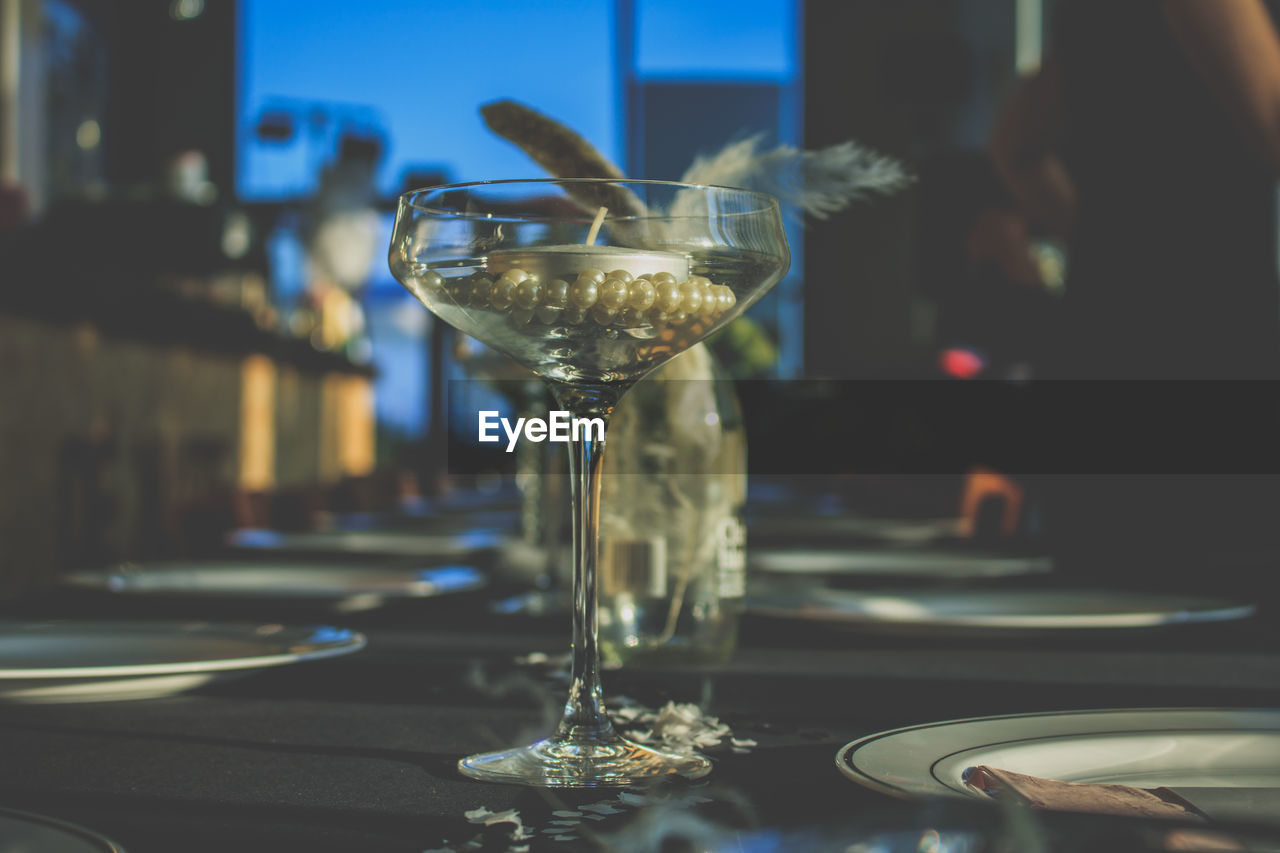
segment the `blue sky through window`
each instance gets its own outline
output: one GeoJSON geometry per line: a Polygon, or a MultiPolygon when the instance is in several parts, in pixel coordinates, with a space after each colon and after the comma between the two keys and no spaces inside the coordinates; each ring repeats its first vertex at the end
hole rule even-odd
{"type": "MultiPolygon", "coordinates": [[[[347,0],[242,0],[239,115],[241,163],[237,190],[246,199],[279,199],[312,192],[317,170],[332,154],[335,125],[375,126],[387,134],[389,145],[379,175],[379,188],[388,195],[398,191],[406,169],[443,167],[453,181],[545,176],[522,152],[484,128],[477,106],[505,96],[524,101],[572,126],[616,162],[624,162],[623,106],[618,101],[613,0],[487,0],[483,3],[460,3],[455,0],[380,0],[353,8],[347,0]],[[277,104],[307,115],[314,104],[334,121],[326,132],[312,136],[304,122],[290,143],[261,143],[252,137],[260,113],[277,104]]],[[[795,0],[636,0],[636,69],[639,76],[787,80],[798,73],[795,0]]]]}
{"type": "Polygon", "coordinates": [[[694,76],[713,79],[736,78],[788,79],[798,72],[795,0],[637,0],[636,69],[641,76],[694,76]]]}
{"type": "Polygon", "coordinates": [[[599,0],[487,0],[482,4],[440,0],[381,0],[356,6],[334,0],[242,0],[240,119],[242,160],[238,188],[244,198],[290,197],[314,189],[314,171],[332,151],[306,152],[303,138],[287,144],[263,145],[250,137],[261,109],[278,102],[329,105],[332,113],[358,123],[377,122],[390,141],[379,176],[379,187],[388,194],[398,191],[404,170],[419,166],[446,166],[454,180],[544,176],[538,167],[513,146],[487,131],[478,113],[479,104],[507,96],[527,102],[575,127],[608,155],[617,159],[621,142],[616,110],[613,4],[599,0]]]}

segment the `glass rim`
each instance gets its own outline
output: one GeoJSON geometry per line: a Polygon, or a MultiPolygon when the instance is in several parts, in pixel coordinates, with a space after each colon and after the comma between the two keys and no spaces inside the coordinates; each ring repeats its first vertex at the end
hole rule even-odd
{"type": "MultiPolygon", "coordinates": [[[[576,177],[572,178],[531,178],[472,181],[435,185],[406,190],[398,195],[398,207],[412,209],[425,213],[461,219],[488,219],[533,222],[547,220],[547,215],[523,216],[519,214],[470,213],[420,204],[415,199],[421,195],[490,186],[533,185],[552,185],[561,186],[568,184],[628,186],[633,185],[668,187],[680,189],[711,190],[742,195],[757,200],[760,206],[751,210],[713,214],[718,217],[752,216],[772,212],[780,215],[781,203],[775,196],[764,192],[736,187],[675,181],[620,178],[597,178],[576,177]]],[[[608,216],[608,221],[620,222],[671,221],[685,219],[707,219],[706,215],[686,216],[655,213],[647,215],[608,216]]],[[[584,210],[584,222],[591,222],[591,215],[584,210]]]]}

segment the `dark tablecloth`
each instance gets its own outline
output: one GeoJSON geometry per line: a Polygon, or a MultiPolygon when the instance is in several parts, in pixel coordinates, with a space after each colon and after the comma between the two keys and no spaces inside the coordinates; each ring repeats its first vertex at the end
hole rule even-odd
{"type": "MultiPolygon", "coordinates": [[[[369,647],[354,655],[262,671],[179,696],[145,701],[0,707],[0,803],[78,822],[116,840],[131,853],[216,850],[421,851],[482,836],[485,849],[507,849],[510,825],[485,828],[466,821],[466,810],[515,808],[535,835],[532,850],[588,845],[554,841],[552,812],[611,798],[616,792],[554,792],[473,782],[457,775],[456,760],[466,753],[525,742],[545,726],[545,711],[563,700],[555,668],[515,663],[531,651],[564,652],[568,619],[534,620],[488,614],[483,594],[469,594],[326,621],[354,625],[368,634],[369,647]]],[[[997,713],[1121,706],[1270,706],[1280,697],[1280,646],[1266,619],[1245,625],[1052,641],[980,639],[883,638],[747,618],[737,655],[727,666],[694,670],[623,670],[606,673],[606,691],[656,708],[667,701],[702,702],[740,737],[758,742],[749,752],[714,751],[715,769],[702,788],[713,819],[744,828],[825,823],[837,817],[907,814],[913,807],[848,782],[836,769],[833,758],[840,745],[866,733],[933,720],[997,713]]],[[[64,596],[7,607],[2,615],[149,618],[211,616],[64,596]]],[[[619,831],[640,814],[626,808],[575,833],[580,838],[619,831]]]]}

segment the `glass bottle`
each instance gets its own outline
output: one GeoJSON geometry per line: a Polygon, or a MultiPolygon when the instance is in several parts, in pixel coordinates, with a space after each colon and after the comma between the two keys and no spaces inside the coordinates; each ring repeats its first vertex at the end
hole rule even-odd
{"type": "Polygon", "coordinates": [[[604,455],[600,531],[599,637],[603,659],[607,664],[648,663],[666,664],[723,662],[733,654],[745,588],[745,531],[741,516],[746,496],[746,436],[740,408],[733,385],[703,344],[677,357],[635,386],[617,407],[608,430],[604,455]]]}

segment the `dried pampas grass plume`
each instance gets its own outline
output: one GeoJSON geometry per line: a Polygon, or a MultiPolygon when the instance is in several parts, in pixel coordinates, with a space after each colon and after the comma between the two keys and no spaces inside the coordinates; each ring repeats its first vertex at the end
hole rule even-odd
{"type": "Polygon", "coordinates": [[[823,219],[856,201],[872,195],[888,195],[910,184],[913,180],[896,160],[851,141],[816,150],[801,150],[789,145],[782,145],[767,151],[761,151],[762,133],[728,144],[715,155],[699,155],[681,177],[681,182],[742,188],[767,193],[802,212],[823,219]]]}
{"type": "MultiPolygon", "coordinates": [[[[786,144],[762,152],[763,133],[732,142],[714,155],[697,157],[681,178],[681,182],[753,190],[773,195],[792,211],[822,219],[869,195],[890,195],[913,181],[897,161],[850,140],[821,150],[804,151],[786,144]]],[[[691,189],[677,192],[668,209],[651,209],[628,187],[616,184],[568,184],[564,188],[585,213],[596,214],[601,207],[608,208],[607,225],[618,245],[676,250],[698,247],[707,241],[707,196],[691,189]],[[648,217],[671,217],[672,222],[646,221],[648,217]]],[[[506,99],[483,104],[480,111],[485,123],[497,135],[517,145],[555,178],[589,177],[628,181],[620,168],[569,127],[517,101],[506,99]]]]}
{"type": "MultiPolygon", "coordinates": [[[[629,180],[622,170],[571,128],[518,101],[503,99],[482,105],[480,109],[483,120],[494,133],[518,146],[533,160],[555,178],[604,178],[617,181],[629,180]]],[[[612,217],[644,217],[648,212],[643,202],[626,186],[567,184],[566,191],[584,210],[594,214],[601,207],[608,207],[612,217]]]]}

